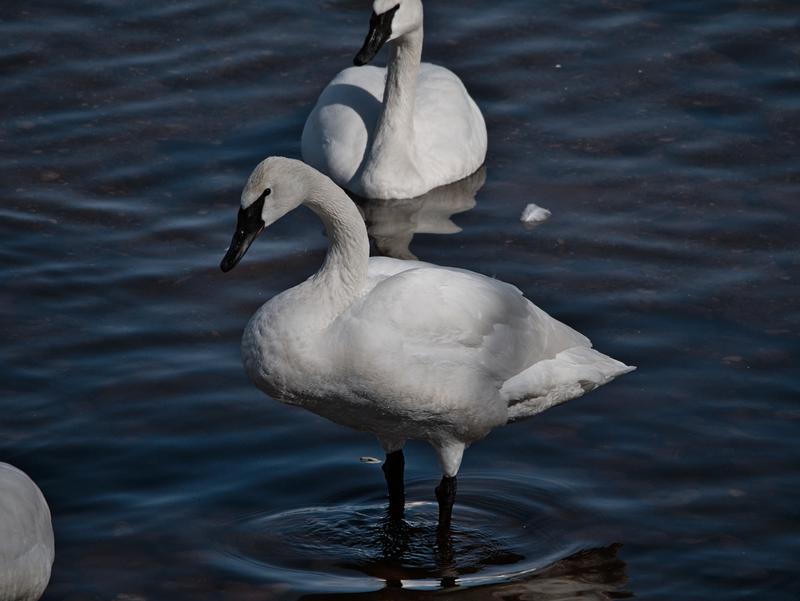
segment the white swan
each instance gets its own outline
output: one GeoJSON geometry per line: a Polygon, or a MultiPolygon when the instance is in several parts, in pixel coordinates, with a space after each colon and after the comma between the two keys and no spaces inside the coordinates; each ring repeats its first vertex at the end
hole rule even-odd
{"type": "Polygon", "coordinates": [[[436,449],[444,476],[437,492],[441,507],[440,519],[448,524],[457,475],[465,446],[486,436],[493,429],[579,396],[633,369],[592,349],[588,338],[544,313],[511,285],[473,272],[420,262],[369,256],[368,234],[355,204],[330,179],[300,161],[272,156],[256,166],[243,191],[235,235],[220,267],[226,272],[236,265],[260,231],[303,203],[323,220],[331,244],[322,268],[305,282],[272,298],[257,311],[246,327],[241,347],[246,372],[258,387],[280,401],[304,407],[337,423],[376,434],[389,457],[385,466],[392,497],[402,497],[402,447],[407,439],[424,439],[436,449]]]}
{"type": "Polygon", "coordinates": [[[20,470],[8,464],[0,463],[0,601],[37,601],[47,588],[54,558],[54,542],[50,511],[43,495],[34,482],[20,470]]]}
{"type": "Polygon", "coordinates": [[[371,60],[386,41],[393,42],[388,69],[369,66],[351,67],[340,72],[323,91],[306,122],[302,137],[302,154],[305,162],[330,176],[337,184],[361,196],[382,199],[416,197],[436,187],[457,181],[476,171],[484,162],[487,144],[486,126],[480,111],[457,76],[443,67],[421,62],[423,35],[423,11],[421,0],[376,0],[367,38],[354,63],[363,65],[371,60]]]}

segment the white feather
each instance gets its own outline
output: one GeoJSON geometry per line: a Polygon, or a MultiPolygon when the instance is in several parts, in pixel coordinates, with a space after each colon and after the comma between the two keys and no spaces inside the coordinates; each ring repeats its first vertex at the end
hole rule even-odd
{"type": "Polygon", "coordinates": [[[0,600],[35,601],[41,597],[48,584],[54,557],[54,543],[50,512],[43,495],[34,482],[18,469],[5,463],[0,463],[0,600]]]}
{"type": "Polygon", "coordinates": [[[539,206],[534,203],[531,203],[526,206],[521,215],[520,221],[527,224],[538,224],[547,220],[551,215],[551,211],[548,210],[539,206]]]}

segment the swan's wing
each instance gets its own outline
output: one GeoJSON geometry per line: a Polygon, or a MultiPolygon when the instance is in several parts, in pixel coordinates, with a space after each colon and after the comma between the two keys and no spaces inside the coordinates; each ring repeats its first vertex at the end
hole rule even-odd
{"type": "MultiPolygon", "coordinates": [[[[336,383],[352,398],[383,407],[381,411],[398,423],[413,422],[423,438],[445,430],[453,432],[461,440],[477,440],[495,427],[544,407],[545,403],[524,404],[534,396],[554,404],[583,393],[583,375],[596,373],[591,364],[572,370],[567,363],[592,363],[591,342],[584,336],[545,313],[522,296],[516,287],[473,272],[391,259],[370,260],[370,290],[335,321],[328,337],[334,343],[335,370],[341,376],[336,383]],[[550,398],[551,382],[558,389],[550,398]],[[548,381],[549,374],[561,374],[548,381]]],[[[609,374],[601,370],[590,386],[606,382],[609,374]]]]}
{"type": "Polygon", "coordinates": [[[576,346],[590,346],[589,340],[571,328],[552,318],[523,297],[518,289],[508,284],[470,271],[437,267],[416,262],[390,260],[381,267],[395,273],[380,280],[352,311],[352,316],[373,332],[380,331],[385,338],[401,342],[403,354],[408,353],[446,369],[447,364],[461,364],[480,371],[499,387],[504,381],[536,362],[551,358],[564,349],[576,346]]]}
{"type": "Polygon", "coordinates": [[[483,116],[461,81],[454,73],[445,68],[427,63],[422,63],[419,75],[415,117],[415,133],[418,155],[428,169],[448,174],[449,181],[456,181],[476,171],[484,163],[487,146],[487,133],[483,116]]]}
{"type": "Polygon", "coordinates": [[[370,133],[374,131],[381,109],[386,69],[377,67],[366,66],[346,68],[336,76],[323,91],[307,120],[302,134],[301,147],[303,159],[306,163],[330,176],[338,185],[349,188],[349,184],[363,161],[370,133]]]}
{"type": "Polygon", "coordinates": [[[576,398],[624,374],[636,369],[588,347],[577,346],[558,353],[554,358],[538,362],[508,380],[501,389],[501,396],[509,404],[508,420],[512,421],[532,416],[562,402],[576,398]]]}

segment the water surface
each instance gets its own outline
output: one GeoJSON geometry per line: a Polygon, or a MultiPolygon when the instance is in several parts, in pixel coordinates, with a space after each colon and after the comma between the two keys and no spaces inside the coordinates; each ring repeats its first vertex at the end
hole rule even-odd
{"type": "Polygon", "coordinates": [[[608,0],[427,2],[425,59],[448,66],[461,76],[487,117],[490,145],[483,188],[444,214],[402,213],[392,245],[424,260],[472,269],[512,282],[545,310],[590,336],[599,349],[640,369],[590,395],[499,431],[469,449],[462,468],[451,542],[441,545],[434,535],[436,459],[424,444],[407,448],[408,517],[402,525],[386,521],[382,472],[359,457],[381,455],[376,440],[262,396],[245,378],[237,351],[242,328],[261,302],[314,273],[327,247],[321,225],[309,211],[297,211],[262,235],[237,270],[223,276],[217,267],[232,233],[241,185],[254,165],[270,153],[298,157],[301,127],[323,85],[352,59],[367,29],[368,2],[318,1],[5,2],[0,21],[1,108],[0,301],[4,345],[0,346],[0,458],[26,470],[43,488],[54,514],[58,558],[45,600],[427,599],[446,586],[445,598],[504,598],[796,599],[798,594],[798,326],[798,199],[800,195],[800,7],[794,2],[608,0]],[[553,211],[549,221],[525,230],[517,218],[530,201],[553,211]]]}

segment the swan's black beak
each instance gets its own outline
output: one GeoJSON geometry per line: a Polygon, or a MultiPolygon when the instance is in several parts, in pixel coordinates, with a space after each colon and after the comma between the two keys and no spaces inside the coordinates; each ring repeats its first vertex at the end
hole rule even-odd
{"type": "Polygon", "coordinates": [[[246,209],[239,208],[236,230],[234,234],[230,245],[220,265],[221,270],[226,273],[237,265],[259,233],[264,229],[265,223],[262,218],[262,212],[265,198],[263,196],[253,203],[246,209]]]}
{"type": "Polygon", "coordinates": [[[361,49],[354,59],[355,66],[362,66],[370,62],[389,38],[391,37],[392,29],[392,20],[400,4],[380,15],[372,14],[370,21],[370,28],[364,43],[361,49]]]}

